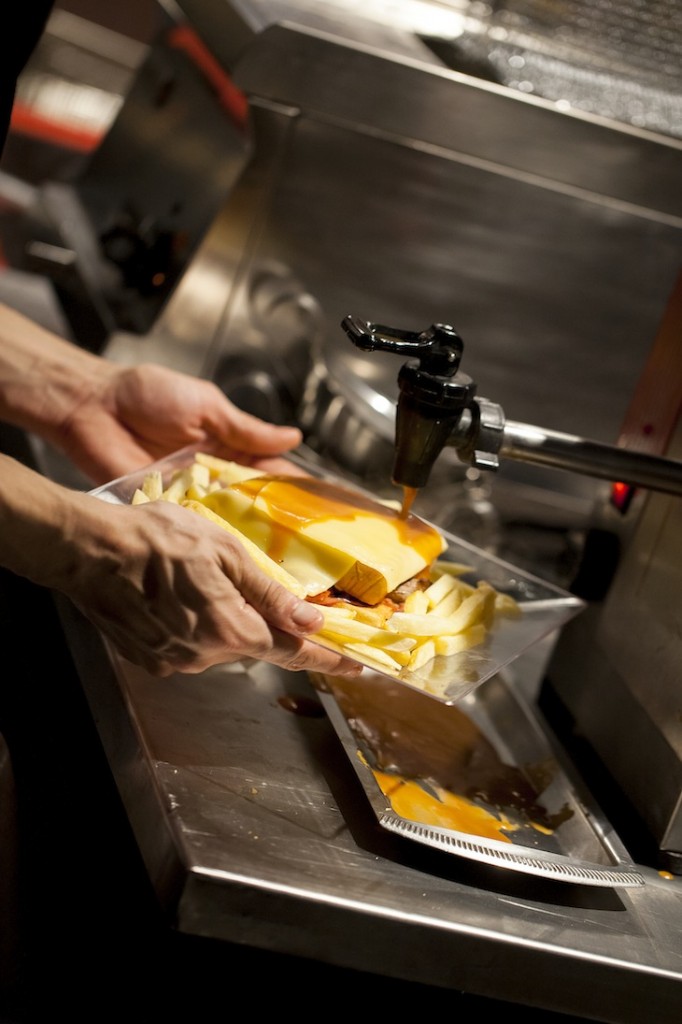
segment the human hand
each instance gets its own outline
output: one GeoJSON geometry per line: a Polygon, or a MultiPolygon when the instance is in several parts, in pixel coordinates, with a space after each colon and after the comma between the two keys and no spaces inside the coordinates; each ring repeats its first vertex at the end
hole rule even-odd
{"type": "MultiPolygon", "coordinates": [[[[185,509],[168,502],[151,502],[142,506],[117,506],[59,485],[0,453],[3,486],[0,490],[0,566],[66,594],[129,660],[162,677],[174,671],[199,672],[213,664],[253,657],[286,667],[330,674],[357,673],[356,664],[305,639],[324,624],[321,613],[263,574],[236,538],[185,509]]],[[[301,442],[298,429],[270,425],[237,409],[214,384],[158,366],[121,367],[70,344],[0,303],[0,417],[47,440],[69,456],[78,467],[97,483],[128,473],[188,444],[219,443],[226,458],[269,468],[272,459],[301,442]]]]}
{"type": "Polygon", "coordinates": [[[270,424],[239,409],[211,382],[152,364],[121,368],[103,361],[96,384],[61,423],[58,444],[75,464],[96,483],[102,483],[130,472],[190,444],[218,445],[223,457],[246,464],[273,469],[278,465],[272,458],[299,445],[302,436],[297,428],[270,424]]]}
{"type": "Polygon", "coordinates": [[[126,367],[91,353],[52,334],[14,310],[0,303],[0,418],[42,437],[70,458],[73,463],[95,483],[100,484],[129,473],[190,444],[204,445],[235,461],[277,472],[271,459],[297,446],[302,439],[298,428],[271,425],[238,409],[214,383],[154,364],[126,367]]]}
{"type": "Polygon", "coordinates": [[[236,538],[184,508],[169,502],[152,502],[134,507],[114,505],[80,494],[77,515],[78,525],[68,543],[71,557],[62,566],[59,577],[48,580],[49,584],[66,593],[124,657],[156,676],[165,677],[173,672],[198,673],[213,665],[251,658],[267,661],[290,670],[304,670],[331,675],[358,674],[356,662],[308,641],[305,636],[321,628],[324,620],[320,610],[291,593],[260,570],[236,538]]]}

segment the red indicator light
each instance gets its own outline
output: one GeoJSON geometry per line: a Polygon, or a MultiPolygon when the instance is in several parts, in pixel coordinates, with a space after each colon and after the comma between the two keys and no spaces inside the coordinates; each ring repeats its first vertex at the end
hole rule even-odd
{"type": "Polygon", "coordinates": [[[611,487],[611,502],[623,515],[627,512],[635,492],[636,488],[632,485],[621,482],[614,482],[611,487]]]}

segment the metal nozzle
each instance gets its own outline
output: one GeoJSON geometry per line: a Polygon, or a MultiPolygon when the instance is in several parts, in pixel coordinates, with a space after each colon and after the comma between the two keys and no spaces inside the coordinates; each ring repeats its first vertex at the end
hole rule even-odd
{"type": "MultiPolygon", "coordinates": [[[[364,321],[349,315],[342,322],[342,326],[356,346],[366,351],[379,350],[419,357],[403,364],[398,376],[399,395],[396,420],[396,452],[392,477],[394,483],[417,488],[424,486],[428,480],[433,464],[445,445],[451,442],[454,429],[460,426],[464,414],[471,408],[476,389],[472,379],[458,371],[464,345],[453,328],[443,324],[435,324],[419,334],[364,321]]],[[[469,415],[464,417],[465,424],[470,424],[473,418],[469,415]]]]}
{"type": "MultiPolygon", "coordinates": [[[[392,477],[395,484],[419,488],[425,486],[436,458],[449,442],[456,428],[462,425],[463,416],[469,408],[475,392],[475,386],[469,377],[458,372],[453,378],[433,377],[423,371],[417,362],[409,362],[402,367],[398,379],[400,393],[397,405],[395,443],[396,449],[392,477]]],[[[465,434],[471,421],[471,415],[464,417],[465,434]]]]}
{"type": "Polygon", "coordinates": [[[523,424],[507,422],[501,407],[483,398],[476,398],[476,384],[458,369],[464,345],[453,327],[437,323],[419,334],[364,321],[349,315],[342,322],[342,327],[356,346],[366,351],[379,350],[419,357],[406,362],[399,371],[393,480],[395,484],[418,488],[426,486],[435,460],[446,445],[454,447],[462,463],[493,471],[499,467],[499,454],[525,461],[678,495],[682,494],[682,462],[597,443],[572,435],[562,434],[523,424]]]}

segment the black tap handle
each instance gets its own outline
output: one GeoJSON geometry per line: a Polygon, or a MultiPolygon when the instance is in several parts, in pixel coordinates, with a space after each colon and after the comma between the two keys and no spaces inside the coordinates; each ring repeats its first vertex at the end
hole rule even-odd
{"type": "Polygon", "coordinates": [[[342,327],[356,346],[366,351],[381,350],[419,358],[406,361],[399,370],[393,479],[396,484],[417,488],[427,483],[434,461],[446,445],[455,449],[462,462],[484,469],[497,469],[500,454],[524,461],[582,473],[604,479],[617,480],[670,494],[682,495],[682,462],[594,442],[583,438],[507,421],[501,407],[485,399],[476,397],[476,383],[458,369],[464,345],[452,327],[436,323],[420,334],[368,322],[349,315],[342,322],[342,327]]]}
{"type": "Polygon", "coordinates": [[[349,314],[342,322],[342,327],[356,346],[365,351],[383,350],[407,357],[417,356],[404,362],[398,375],[399,394],[396,412],[395,452],[393,479],[395,483],[417,488],[425,485],[435,460],[445,445],[449,443],[455,429],[462,426],[463,444],[470,448],[476,444],[470,435],[478,423],[477,409],[474,405],[476,386],[470,377],[458,371],[464,343],[452,327],[442,324],[434,324],[419,333],[367,322],[349,314]]]}
{"type": "Polygon", "coordinates": [[[381,350],[401,355],[405,357],[418,356],[420,369],[424,372],[436,376],[450,377],[457,373],[463,350],[462,340],[451,326],[440,324],[434,324],[422,332],[414,332],[365,321],[353,315],[348,315],[343,320],[341,325],[355,346],[365,351],[381,350]]]}

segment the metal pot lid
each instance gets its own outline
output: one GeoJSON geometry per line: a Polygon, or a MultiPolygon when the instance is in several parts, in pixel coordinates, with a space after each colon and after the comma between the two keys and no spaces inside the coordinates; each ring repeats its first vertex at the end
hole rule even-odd
{"type": "Polygon", "coordinates": [[[369,358],[340,337],[338,341],[330,342],[316,352],[319,373],[319,364],[323,365],[328,384],[335,393],[341,395],[350,409],[382,438],[393,444],[394,438],[396,406],[398,395],[398,369],[394,355],[376,352],[369,358]]]}

